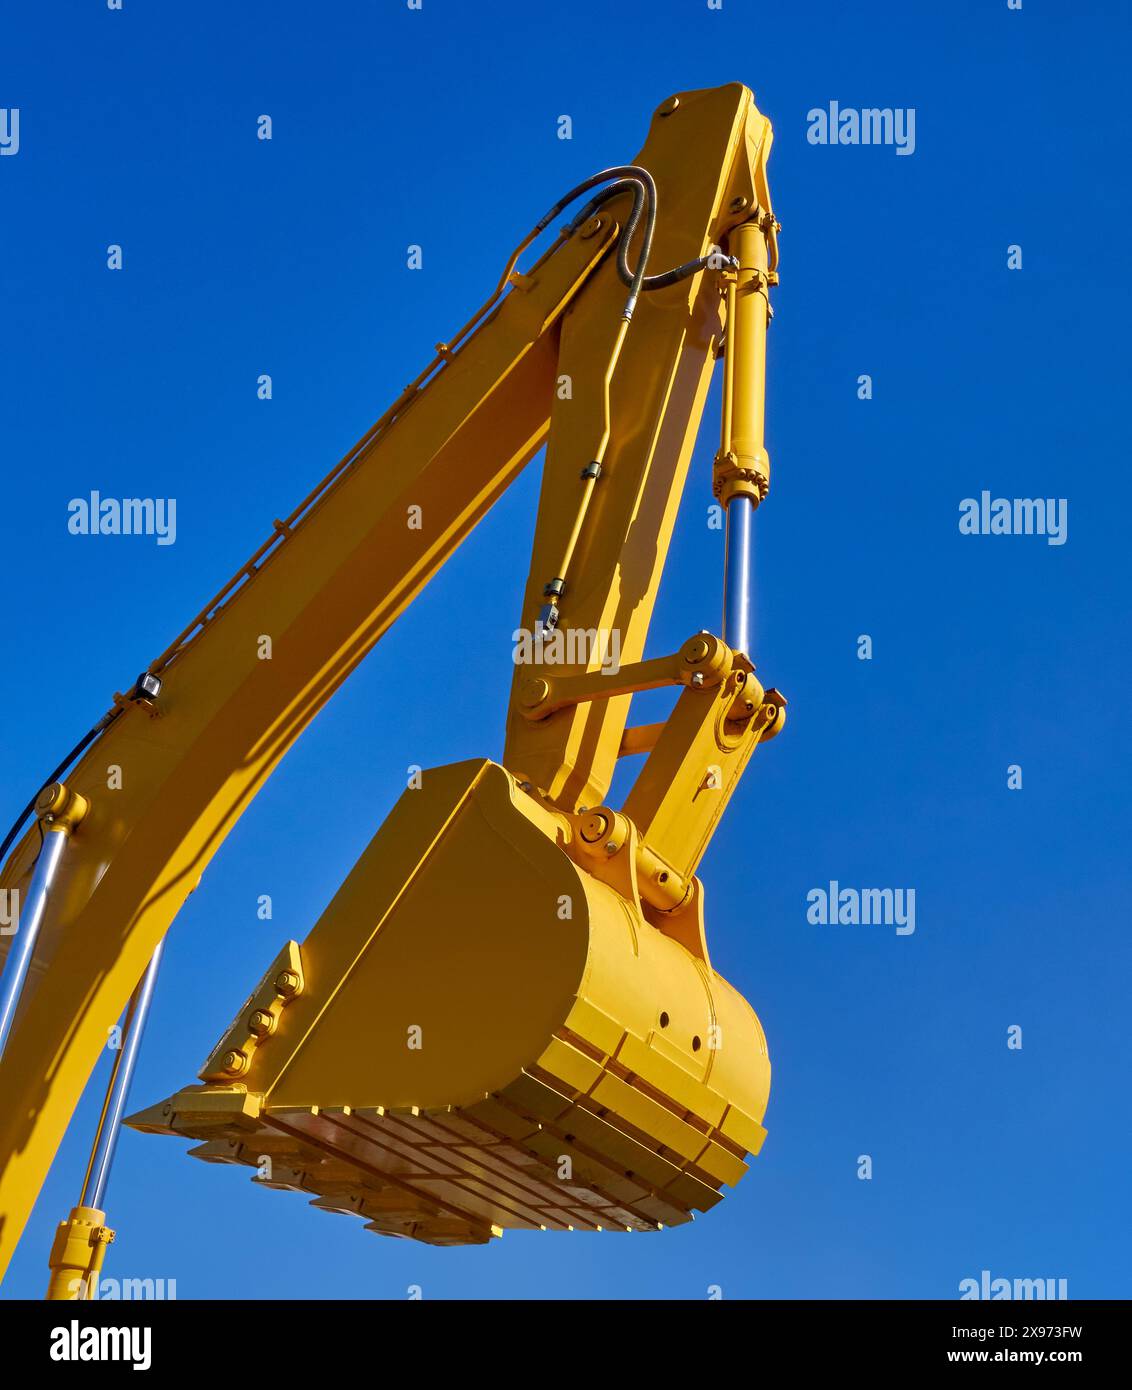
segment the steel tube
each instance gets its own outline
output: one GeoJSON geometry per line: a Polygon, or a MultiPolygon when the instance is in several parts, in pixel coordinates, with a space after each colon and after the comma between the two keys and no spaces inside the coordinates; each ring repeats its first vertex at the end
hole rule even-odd
{"type": "Polygon", "coordinates": [[[163,943],[159,943],[128,1006],[121,1047],[115,1060],[79,1202],[80,1206],[104,1209],[104,1197],[145,1027],[150,1010],[163,950],[163,943]]]}
{"type": "Polygon", "coordinates": [[[0,989],[0,1055],[2,1055],[17,1011],[32,960],[50,889],[69,836],[67,832],[60,830],[44,830],[42,846],[34,867],[28,891],[28,899],[22,911],[18,911],[16,938],[10,949],[0,989]]]}

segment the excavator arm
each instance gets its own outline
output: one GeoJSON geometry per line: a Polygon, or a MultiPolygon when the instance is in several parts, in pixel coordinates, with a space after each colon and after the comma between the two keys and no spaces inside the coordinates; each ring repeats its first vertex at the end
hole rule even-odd
{"type": "MultiPolygon", "coordinates": [[[[425,773],[421,789],[407,791],[307,940],[286,945],[190,1087],[132,1119],[138,1128],[199,1138],[204,1159],[251,1164],[264,1184],[314,1192],[318,1206],[365,1215],[372,1229],[445,1244],[483,1241],[507,1226],[655,1229],[710,1206],[760,1144],[770,1072],[754,1012],[710,967],[696,865],[753,749],[783,725],[783,699],[757,681],[748,648],[744,541],[770,475],[761,433],[765,337],[778,248],[765,171],[772,130],[741,84],[672,96],[658,110],[638,160],[582,186],[590,200],[528,270],[517,261],[550,214],[511,256],[495,293],[316,489],[109,711],[69,769],[37,799],[33,823],[3,865],[0,887],[26,906],[10,943],[0,1076],[0,1274],[6,1266],[104,1041],[216,851],[293,741],[536,452],[547,447],[532,559],[519,626],[530,646],[515,665],[502,764],[476,761],[425,773]],[[715,358],[725,357],[724,421],[714,486],[728,517],[731,632],[696,634],[673,656],[643,661],[646,634],[715,358]],[[626,729],[631,695],[669,684],[681,692],[666,724],[626,729]],[[622,809],[604,804],[619,756],[650,754],[622,809]]],[[[99,1208],[80,1204],[58,1240],[54,1268],[96,1270],[106,1239],[99,1208]]]]}

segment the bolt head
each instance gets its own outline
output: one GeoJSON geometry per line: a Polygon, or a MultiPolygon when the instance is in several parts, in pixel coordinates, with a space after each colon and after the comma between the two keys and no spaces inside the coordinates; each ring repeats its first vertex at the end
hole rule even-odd
{"type": "Polygon", "coordinates": [[[275,1020],[270,1013],[262,1010],[256,1010],[251,1013],[248,1020],[249,1031],[256,1037],[266,1036],[272,1029],[275,1020]]]}
{"type": "Polygon", "coordinates": [[[225,1071],[233,1075],[240,1075],[245,1071],[248,1065],[248,1057],[243,1051],[234,1049],[225,1053],[222,1059],[222,1066],[225,1071]]]}
{"type": "Polygon", "coordinates": [[[616,854],[617,846],[614,841],[608,841],[605,846],[605,852],[610,855],[616,854]]]}
{"type": "Polygon", "coordinates": [[[704,682],[704,676],[702,672],[695,672],[691,677],[691,684],[695,687],[699,688],[703,686],[704,682]]]}

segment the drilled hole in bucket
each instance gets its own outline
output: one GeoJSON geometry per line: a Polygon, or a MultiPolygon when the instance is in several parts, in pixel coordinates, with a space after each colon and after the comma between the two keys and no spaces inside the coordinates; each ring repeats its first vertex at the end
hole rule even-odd
{"type": "Polygon", "coordinates": [[[692,1045],[693,1051],[698,1051],[701,1046],[701,1040],[698,1035],[692,1037],[692,1045]]]}
{"type": "Polygon", "coordinates": [[[662,1029],[667,1027],[669,1024],[669,1015],[665,1012],[662,1011],[659,1017],[659,1022],[662,1029]]]}

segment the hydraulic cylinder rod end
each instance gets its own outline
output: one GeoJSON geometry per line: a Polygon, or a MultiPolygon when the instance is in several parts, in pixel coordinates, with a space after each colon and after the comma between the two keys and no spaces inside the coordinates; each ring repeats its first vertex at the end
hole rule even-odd
{"type": "Polygon", "coordinates": [[[36,799],[35,813],[46,829],[70,832],[79,824],[88,812],[90,804],[86,798],[72,791],[59,781],[44,788],[36,799]]]}

